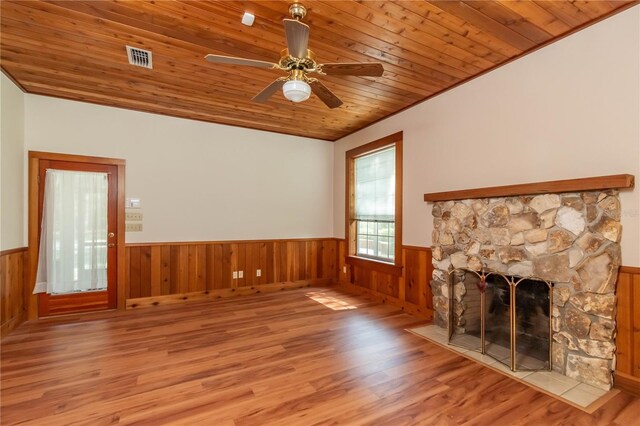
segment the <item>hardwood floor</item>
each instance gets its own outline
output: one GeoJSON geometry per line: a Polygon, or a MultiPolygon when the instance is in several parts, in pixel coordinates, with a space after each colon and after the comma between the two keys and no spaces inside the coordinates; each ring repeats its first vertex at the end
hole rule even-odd
{"type": "Polygon", "coordinates": [[[62,424],[150,424],[262,425],[363,424],[389,425],[422,424],[489,424],[493,425],[532,424],[637,425],[640,400],[622,392],[592,416],[403,330],[421,323],[391,306],[381,305],[361,296],[350,296],[334,289],[314,288],[150,309],[25,323],[2,341],[1,424],[57,425],[62,424]]]}

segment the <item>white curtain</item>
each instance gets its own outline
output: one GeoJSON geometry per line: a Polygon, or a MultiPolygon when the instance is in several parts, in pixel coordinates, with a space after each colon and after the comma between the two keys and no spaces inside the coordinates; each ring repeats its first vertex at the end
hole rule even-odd
{"type": "Polygon", "coordinates": [[[45,188],[37,278],[34,293],[43,293],[56,294],[103,289],[107,288],[107,219],[108,175],[104,173],[82,172],[55,170],[46,170],[45,188]]]}
{"type": "Polygon", "coordinates": [[[356,158],[355,163],[355,174],[356,192],[355,209],[356,219],[363,220],[394,220],[395,214],[395,147],[356,158]]]}

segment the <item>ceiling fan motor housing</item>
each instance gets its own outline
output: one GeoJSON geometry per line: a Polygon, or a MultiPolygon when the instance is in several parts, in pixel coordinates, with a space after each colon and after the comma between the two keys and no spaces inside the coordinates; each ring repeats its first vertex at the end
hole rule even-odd
{"type": "Polygon", "coordinates": [[[294,69],[298,69],[302,70],[309,71],[315,70],[316,66],[316,56],[311,50],[307,49],[307,54],[306,52],[305,58],[296,58],[291,55],[287,49],[283,49],[281,52],[281,57],[279,63],[281,69],[289,71],[294,69]]]}

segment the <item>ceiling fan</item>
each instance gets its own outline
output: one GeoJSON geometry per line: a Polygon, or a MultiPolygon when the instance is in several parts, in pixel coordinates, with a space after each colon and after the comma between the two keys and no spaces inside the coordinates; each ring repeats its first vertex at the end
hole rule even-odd
{"type": "Polygon", "coordinates": [[[318,80],[306,74],[311,73],[326,75],[381,76],[384,71],[381,63],[374,62],[366,63],[334,63],[318,64],[315,59],[315,54],[308,48],[309,26],[300,21],[306,14],[306,8],[299,3],[290,4],[289,11],[292,19],[283,19],[287,48],[282,50],[280,60],[276,63],[228,56],[209,54],[204,57],[210,62],[257,67],[286,71],[289,75],[278,78],[254,97],[253,101],[264,103],[278,90],[282,88],[285,98],[294,102],[301,102],[307,100],[312,92],[330,108],[338,108],[343,102],[318,80]]]}

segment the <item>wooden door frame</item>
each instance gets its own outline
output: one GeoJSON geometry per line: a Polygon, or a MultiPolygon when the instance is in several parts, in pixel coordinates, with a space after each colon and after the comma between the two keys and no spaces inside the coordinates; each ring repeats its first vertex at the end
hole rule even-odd
{"type": "Polygon", "coordinates": [[[32,294],[36,279],[39,245],[38,230],[40,225],[38,219],[39,213],[38,208],[39,194],[38,175],[41,160],[62,161],[84,163],[92,163],[110,165],[115,165],[117,169],[118,186],[117,207],[117,228],[116,232],[117,252],[117,310],[124,310],[126,305],[125,294],[125,276],[126,272],[125,263],[125,166],[126,162],[122,159],[97,157],[34,151],[29,151],[28,204],[28,248],[29,270],[28,290],[29,298],[27,308],[27,319],[32,320],[38,318],[38,297],[32,294]]]}

